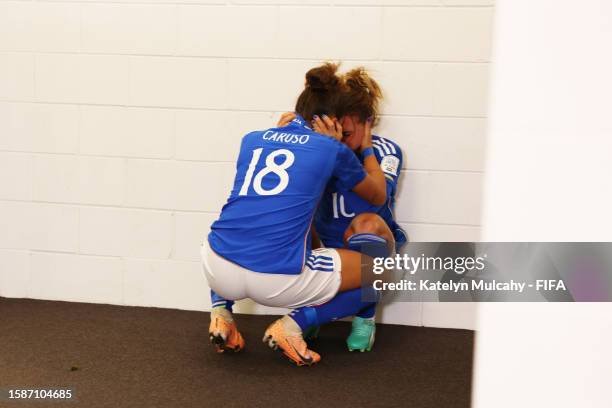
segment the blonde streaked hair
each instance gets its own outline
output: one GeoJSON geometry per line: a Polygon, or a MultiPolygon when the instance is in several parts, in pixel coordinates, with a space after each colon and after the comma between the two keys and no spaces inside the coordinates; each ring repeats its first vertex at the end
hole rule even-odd
{"type": "Polygon", "coordinates": [[[361,122],[365,122],[368,118],[372,117],[373,121],[373,126],[378,123],[380,112],[380,104],[383,97],[382,90],[376,81],[372,78],[364,67],[357,67],[345,73],[342,77],[344,87],[341,99],[339,116],[351,115],[355,115],[359,118],[361,122]]]}

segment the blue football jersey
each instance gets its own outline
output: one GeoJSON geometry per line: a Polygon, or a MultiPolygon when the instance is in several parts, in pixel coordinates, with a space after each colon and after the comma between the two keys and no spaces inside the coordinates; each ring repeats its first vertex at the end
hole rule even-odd
{"type": "Polygon", "coordinates": [[[395,222],[393,213],[397,188],[397,182],[402,168],[402,152],[399,146],[388,139],[373,135],[372,137],[374,154],[384,173],[387,185],[387,199],[384,205],[376,206],[369,203],[353,192],[344,188],[332,180],[328,184],[315,217],[315,229],[325,247],[336,248],[344,247],[343,235],[355,216],[365,212],[376,213],[385,221],[394,235],[397,249],[407,242],[407,236],[401,227],[395,222]]]}
{"type": "Polygon", "coordinates": [[[307,126],[303,118],[298,117],[287,126],[249,133],[243,137],[236,168],[236,175],[230,196],[222,210],[219,219],[213,223],[208,238],[211,248],[222,257],[252,271],[277,274],[300,274],[311,249],[310,234],[313,217],[326,185],[331,179],[344,190],[350,190],[366,177],[365,170],[354,154],[346,146],[332,138],[315,132],[307,126]]]}

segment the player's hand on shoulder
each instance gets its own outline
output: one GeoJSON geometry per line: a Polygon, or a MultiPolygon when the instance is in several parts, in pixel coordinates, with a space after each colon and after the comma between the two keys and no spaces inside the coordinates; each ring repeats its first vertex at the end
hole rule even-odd
{"type": "Polygon", "coordinates": [[[289,125],[293,119],[294,120],[296,118],[296,114],[292,112],[286,112],[281,115],[281,116],[277,124],[277,127],[283,127],[289,125]]]}
{"type": "Polygon", "coordinates": [[[315,115],[313,118],[312,125],[315,132],[329,136],[341,142],[342,136],[342,127],[338,120],[334,118],[333,120],[326,115],[319,116],[315,115]]]}

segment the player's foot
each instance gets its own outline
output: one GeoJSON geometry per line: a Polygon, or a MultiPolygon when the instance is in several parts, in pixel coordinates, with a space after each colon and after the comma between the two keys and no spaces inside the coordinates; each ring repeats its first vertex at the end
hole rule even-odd
{"type": "Polygon", "coordinates": [[[313,351],[308,349],[307,345],[304,339],[300,328],[295,321],[288,316],[282,318],[277,320],[268,327],[263,338],[263,342],[269,345],[272,349],[276,350],[280,348],[285,355],[299,366],[306,365],[312,365],[320,361],[320,355],[313,351]]]}
{"type": "Polygon", "coordinates": [[[211,320],[209,328],[209,333],[211,344],[215,345],[217,353],[222,353],[226,350],[237,352],[243,349],[245,345],[244,339],[238,330],[231,313],[226,309],[221,307],[219,308],[213,308],[211,312],[211,320]]]}
{"type": "Polygon", "coordinates": [[[352,325],[352,329],[350,334],[346,341],[349,351],[358,350],[362,352],[371,350],[375,340],[375,335],[376,327],[374,318],[362,318],[356,316],[353,320],[352,325]]]}

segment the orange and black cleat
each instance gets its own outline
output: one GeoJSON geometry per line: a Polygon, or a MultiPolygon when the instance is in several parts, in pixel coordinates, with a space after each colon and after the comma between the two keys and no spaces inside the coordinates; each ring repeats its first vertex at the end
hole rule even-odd
{"type": "Polygon", "coordinates": [[[307,365],[308,366],[318,363],[321,359],[320,354],[308,349],[307,344],[303,338],[301,331],[295,322],[290,317],[286,316],[277,320],[268,327],[264,335],[263,342],[274,350],[280,349],[284,355],[294,362],[299,366],[307,365]]]}
{"type": "Polygon", "coordinates": [[[217,353],[222,353],[227,350],[238,352],[245,347],[245,342],[236,325],[229,311],[224,308],[215,308],[211,313],[211,320],[209,328],[209,333],[211,344],[215,345],[217,353]]]}

